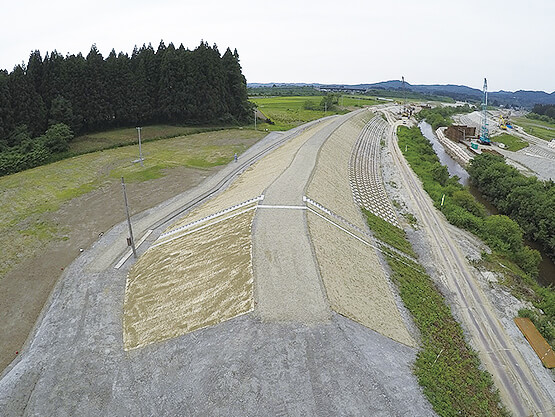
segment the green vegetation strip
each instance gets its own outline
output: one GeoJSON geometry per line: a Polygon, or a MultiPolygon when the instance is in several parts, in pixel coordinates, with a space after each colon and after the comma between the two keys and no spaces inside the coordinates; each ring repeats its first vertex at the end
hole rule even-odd
{"type": "MultiPolygon", "coordinates": [[[[499,394],[494,387],[490,374],[480,369],[480,362],[476,354],[465,340],[462,329],[453,317],[439,290],[421,266],[407,259],[401,259],[395,254],[385,249],[382,251],[392,271],[392,279],[398,288],[404,304],[411,313],[422,337],[422,346],[415,363],[414,372],[427,397],[435,410],[441,416],[504,416],[509,414],[500,404],[499,394]]],[[[404,231],[392,225],[369,212],[365,211],[370,229],[386,242],[395,247],[403,246],[412,253],[412,248],[406,239],[404,231]],[[400,245],[400,239],[406,241],[400,245]]]]}
{"type": "Polygon", "coordinates": [[[529,146],[528,142],[524,141],[517,137],[506,133],[503,133],[499,135],[491,138],[494,142],[499,142],[505,144],[507,150],[515,152],[529,146]]]}
{"type": "MultiPolygon", "coordinates": [[[[511,288],[513,295],[530,301],[539,309],[535,314],[539,317],[534,322],[546,340],[553,346],[555,334],[555,289],[541,287],[535,279],[538,275],[538,266],[541,259],[539,252],[525,245],[523,241],[523,231],[518,223],[505,215],[487,215],[485,208],[470,194],[469,190],[458,182],[456,177],[450,177],[446,167],[441,165],[430,143],[421,133],[417,127],[412,128],[400,127],[398,131],[399,145],[411,167],[421,180],[424,188],[434,202],[436,208],[442,211],[448,221],[452,224],[473,233],[486,242],[493,252],[490,256],[483,253],[483,261],[489,268],[493,267],[505,277],[505,283],[511,288]],[[495,267],[500,262],[503,266],[495,267]],[[440,203],[445,195],[443,205],[440,203]]],[[[555,186],[543,183],[534,178],[521,177],[517,170],[505,164],[502,158],[487,154],[475,157],[469,169],[469,173],[481,192],[495,204],[500,202],[495,199],[513,191],[505,206],[506,210],[513,208],[519,216],[528,220],[519,220],[525,230],[534,231],[537,240],[542,236],[552,236],[555,226],[555,186]]]]}
{"type": "MultiPolygon", "coordinates": [[[[136,128],[120,128],[101,132],[88,134],[76,137],[69,143],[69,156],[74,156],[91,152],[135,144],[138,144],[138,133],[136,128]]],[[[142,126],[141,133],[141,140],[143,143],[156,140],[165,139],[218,130],[225,130],[226,126],[180,126],[160,125],[142,126]]]]}
{"type": "Polygon", "coordinates": [[[251,99],[265,116],[271,120],[273,124],[264,123],[260,125],[260,129],[279,130],[288,130],[304,123],[324,117],[329,115],[346,113],[346,111],[337,109],[325,111],[319,107],[323,97],[315,96],[295,96],[293,97],[277,97],[255,98],[251,99]]]}
{"type": "Polygon", "coordinates": [[[466,113],[472,112],[476,109],[466,104],[463,106],[450,106],[442,107],[440,106],[428,109],[423,109],[415,115],[418,120],[426,120],[433,128],[435,130],[440,127],[445,126],[443,127],[450,126],[453,122],[451,116],[455,114],[466,113]]]}
{"type": "Polygon", "coordinates": [[[375,238],[390,245],[399,250],[414,258],[418,257],[413,250],[411,244],[406,238],[405,232],[401,229],[396,227],[391,227],[390,223],[376,216],[366,209],[362,209],[365,215],[369,218],[377,217],[379,221],[376,220],[372,222],[372,230],[375,238]]]}

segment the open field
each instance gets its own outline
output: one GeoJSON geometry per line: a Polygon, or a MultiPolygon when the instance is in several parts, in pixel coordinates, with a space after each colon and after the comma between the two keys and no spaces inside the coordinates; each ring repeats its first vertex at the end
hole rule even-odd
{"type": "MultiPolygon", "coordinates": [[[[130,128],[121,128],[100,132],[87,134],[75,137],[70,143],[69,154],[80,154],[127,145],[138,144],[138,133],[136,127],[130,128]]],[[[182,126],[160,125],[142,126],[141,133],[141,141],[145,142],[160,139],[165,139],[217,130],[223,130],[223,127],[201,126],[182,126]]]]}
{"type": "Polygon", "coordinates": [[[0,244],[0,324],[0,367],[4,368],[13,358],[25,340],[61,271],[79,254],[79,248],[87,248],[102,233],[124,219],[120,176],[125,175],[131,214],[147,209],[196,185],[213,172],[217,164],[231,161],[234,152],[241,152],[259,140],[263,134],[252,130],[226,130],[146,143],[143,149],[146,159],[143,166],[130,162],[137,157],[137,146],[125,147],[87,154],[0,178],[0,233],[2,237],[0,244]]]}
{"type": "Polygon", "coordinates": [[[515,124],[523,128],[525,132],[542,139],[548,141],[555,139],[555,124],[546,122],[539,120],[532,119],[525,117],[517,117],[512,119],[515,124]]]}
{"type": "Polygon", "coordinates": [[[339,102],[333,110],[328,109],[327,113],[321,110],[308,110],[304,108],[304,104],[308,101],[312,103],[314,107],[318,107],[323,97],[324,96],[287,96],[256,98],[250,98],[257,105],[259,110],[272,120],[275,124],[271,125],[265,123],[260,125],[261,129],[277,130],[287,130],[303,123],[334,114],[343,114],[359,107],[369,106],[384,103],[374,97],[370,97],[351,95],[344,95],[339,98],[339,102]]]}
{"type": "Polygon", "coordinates": [[[375,97],[371,97],[358,95],[344,95],[339,98],[339,107],[358,107],[375,105],[384,103],[387,101],[379,100],[375,97]]]}
{"type": "Polygon", "coordinates": [[[490,138],[495,142],[501,142],[507,146],[507,150],[515,152],[529,146],[528,142],[524,141],[513,135],[506,133],[501,134],[490,138]]]}
{"type": "Polygon", "coordinates": [[[260,111],[274,122],[274,125],[264,123],[259,125],[261,129],[278,130],[287,130],[304,123],[334,114],[342,114],[347,111],[330,111],[326,112],[318,110],[306,110],[304,107],[305,102],[310,101],[314,106],[318,106],[323,96],[310,96],[302,97],[296,96],[294,97],[278,97],[256,98],[251,99],[257,106],[260,111]]]}
{"type": "Polygon", "coordinates": [[[2,197],[0,204],[0,229],[5,237],[0,244],[0,251],[3,255],[0,264],[0,277],[6,272],[18,257],[24,257],[30,253],[25,247],[33,244],[32,239],[39,246],[56,234],[56,226],[47,223],[40,217],[43,213],[57,211],[63,203],[81,195],[119,181],[123,175],[127,182],[138,182],[163,177],[168,168],[182,167],[206,169],[232,161],[234,152],[241,153],[259,139],[264,133],[247,130],[232,130],[193,135],[174,139],[147,143],[143,146],[144,166],[131,163],[137,158],[138,148],[133,146],[84,155],[0,178],[0,190],[2,197]]]}

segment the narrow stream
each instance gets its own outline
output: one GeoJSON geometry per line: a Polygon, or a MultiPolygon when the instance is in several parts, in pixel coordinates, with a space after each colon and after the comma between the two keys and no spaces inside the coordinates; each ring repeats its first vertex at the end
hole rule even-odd
{"type": "Polygon", "coordinates": [[[433,148],[441,163],[447,167],[448,171],[451,176],[456,175],[460,178],[459,182],[463,185],[468,185],[469,181],[469,175],[466,170],[459,165],[450,155],[448,155],[443,146],[438,140],[430,124],[424,121],[419,123],[419,127],[422,133],[432,144],[433,148]]]}
{"type": "MultiPolygon", "coordinates": [[[[418,125],[422,133],[432,144],[433,148],[437,155],[441,163],[447,167],[448,171],[451,176],[456,175],[460,178],[459,182],[463,185],[468,186],[470,192],[480,203],[484,205],[489,214],[499,214],[497,209],[493,205],[483,198],[480,192],[469,183],[469,174],[452,158],[448,155],[443,147],[439,142],[431,126],[427,122],[422,122],[418,125]]],[[[539,271],[538,282],[544,286],[555,285],[555,264],[548,258],[537,243],[524,240],[527,245],[539,251],[542,257],[539,267],[539,271]]]]}

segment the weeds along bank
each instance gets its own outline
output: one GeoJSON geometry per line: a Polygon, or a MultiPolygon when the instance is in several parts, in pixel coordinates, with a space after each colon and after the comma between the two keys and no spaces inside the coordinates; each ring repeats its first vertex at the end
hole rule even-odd
{"type": "MultiPolygon", "coordinates": [[[[500,405],[500,398],[489,374],[482,369],[477,355],[465,340],[462,329],[452,315],[449,307],[445,302],[442,294],[425,271],[419,264],[399,256],[383,246],[382,251],[391,270],[391,277],[398,289],[404,304],[410,312],[421,334],[421,348],[417,356],[414,371],[425,394],[436,412],[441,416],[467,415],[472,416],[507,416],[508,412],[500,405]]],[[[379,239],[410,255],[413,251],[403,231],[369,212],[365,211],[369,227],[379,239]]]]}

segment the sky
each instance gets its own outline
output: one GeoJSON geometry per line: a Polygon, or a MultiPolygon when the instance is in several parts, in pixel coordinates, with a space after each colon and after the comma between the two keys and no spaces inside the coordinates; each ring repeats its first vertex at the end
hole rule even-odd
{"type": "Polygon", "coordinates": [[[433,0],[304,0],[253,1],[249,0],[158,0],[89,1],[71,0],[19,0],[2,5],[2,24],[0,28],[0,69],[12,70],[15,65],[27,62],[31,51],[39,49],[43,57],[47,51],[55,50],[63,54],[88,53],[94,43],[105,58],[112,49],[130,53],[135,45],[150,44],[156,49],[161,40],[194,49],[202,40],[217,45],[222,54],[227,47],[238,50],[244,74],[248,82],[288,82],[349,84],[370,83],[404,78],[410,84],[458,84],[481,89],[486,76],[489,91],[543,90],[550,93],[555,90],[555,0],[461,0],[457,1],[433,0]]]}

